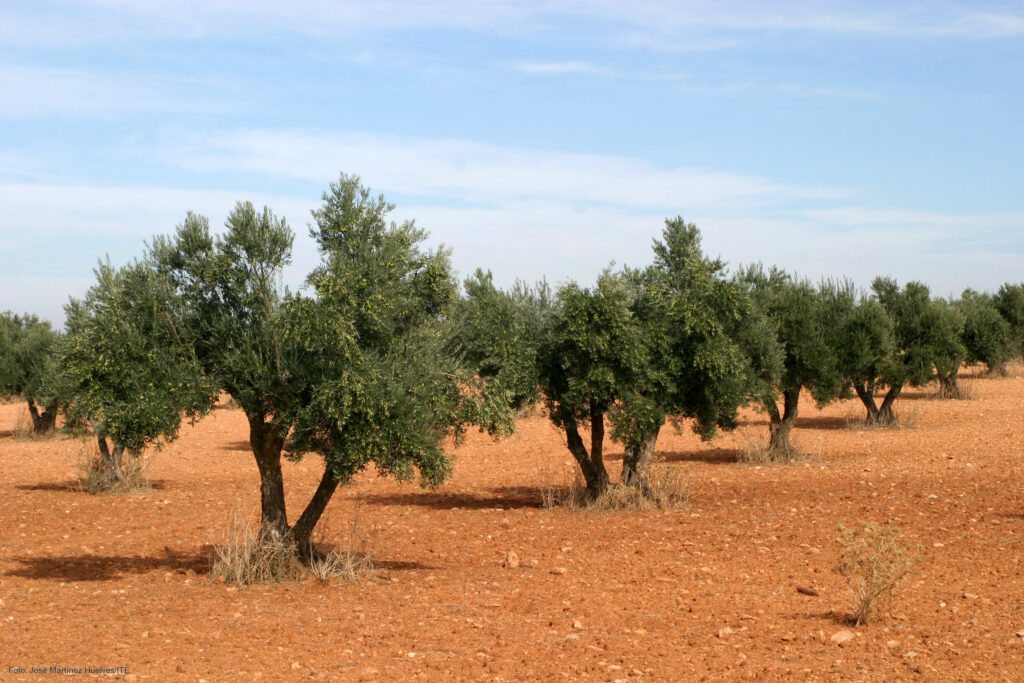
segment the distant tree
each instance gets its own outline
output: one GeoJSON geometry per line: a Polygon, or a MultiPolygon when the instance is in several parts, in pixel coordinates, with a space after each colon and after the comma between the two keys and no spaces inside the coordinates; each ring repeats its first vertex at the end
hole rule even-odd
{"type": "Polygon", "coordinates": [[[940,387],[938,397],[945,399],[961,399],[967,397],[959,385],[959,371],[964,361],[967,351],[963,344],[963,335],[965,319],[958,302],[952,302],[938,298],[935,303],[947,327],[954,332],[946,341],[945,351],[936,355],[934,362],[940,387]]]}
{"type": "Polygon", "coordinates": [[[889,425],[898,423],[893,409],[894,403],[905,386],[922,386],[935,379],[935,366],[957,355],[959,348],[955,318],[946,314],[942,305],[933,301],[927,286],[917,282],[909,282],[901,289],[891,278],[876,278],[872,285],[874,300],[863,301],[854,309],[843,337],[841,355],[848,379],[867,410],[867,423],[889,425]],[[876,404],[874,396],[876,388],[885,388],[886,392],[881,405],[876,404]]]}
{"type": "Polygon", "coordinates": [[[58,378],[58,366],[54,352],[60,336],[48,323],[31,314],[17,315],[8,311],[0,314],[0,394],[15,394],[21,396],[27,403],[35,434],[45,434],[55,429],[57,417],[66,399],[62,394],[58,378]]]}
{"type": "Polygon", "coordinates": [[[996,307],[999,312],[1009,325],[1011,330],[1012,348],[1013,355],[1020,356],[1024,353],[1024,283],[1015,284],[1005,283],[999,289],[994,298],[996,307]]]}
{"type": "Polygon", "coordinates": [[[1014,343],[1011,326],[1000,313],[995,299],[992,295],[979,293],[969,289],[964,291],[958,303],[958,308],[963,318],[961,340],[965,350],[965,360],[973,363],[977,362],[984,363],[992,374],[1006,376],[1005,364],[1014,354],[1014,343]]]}
{"type": "Polygon", "coordinates": [[[68,417],[88,422],[95,432],[101,456],[101,472],[108,481],[124,481],[123,452],[137,457],[148,446],[176,439],[183,415],[195,420],[213,407],[214,391],[198,364],[193,347],[177,328],[186,304],[172,289],[172,283],[149,263],[142,261],[117,269],[107,262],[95,268],[96,282],[81,300],[72,299],[65,308],[67,333],[59,345],[62,374],[71,400],[68,417]]]}
{"type": "Polygon", "coordinates": [[[843,310],[852,308],[853,296],[852,287],[847,284],[826,283],[818,290],[809,281],[795,278],[775,268],[767,272],[759,265],[740,270],[736,280],[748,291],[758,308],[772,324],[776,340],[782,352],[782,370],[770,393],[762,402],[769,416],[770,437],[767,452],[772,460],[790,458],[795,450],[789,437],[798,414],[801,390],[807,388],[820,407],[840,397],[843,390],[845,378],[834,347],[844,322],[843,310]]]}
{"type": "Polygon", "coordinates": [[[451,353],[447,318],[457,294],[446,250],[424,250],[425,233],[410,222],[396,224],[385,219],[394,206],[364,188],[357,177],[344,175],[323,194],[323,205],[314,211],[311,232],[322,253],[322,263],[308,276],[312,296],[289,294],[280,283],[281,268],[291,260],[292,231],[268,209],[259,212],[249,203],[239,203],[228,219],[224,236],[212,237],[205,219],[191,214],[173,237],[155,242],[153,256],[174,283],[177,294],[190,304],[182,320],[206,375],[240,404],[249,421],[250,443],[261,477],[261,531],[275,538],[291,537],[302,555],[309,555],[311,534],[336,488],[372,461],[379,472],[406,479],[417,469],[425,486],[439,484],[451,470],[443,445],[448,437],[459,437],[469,423],[489,418],[509,420],[499,406],[487,401],[480,386],[451,353]],[[293,527],[288,525],[281,464],[282,456],[298,459],[310,451],[322,455],[326,468],[317,490],[293,527]]]}

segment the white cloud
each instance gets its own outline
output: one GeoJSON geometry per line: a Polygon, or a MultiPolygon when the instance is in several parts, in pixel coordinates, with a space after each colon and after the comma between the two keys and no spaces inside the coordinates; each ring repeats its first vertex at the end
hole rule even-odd
{"type": "Polygon", "coordinates": [[[739,198],[773,200],[783,197],[824,197],[844,195],[845,191],[826,188],[786,186],[764,178],[696,168],[660,168],[636,158],[521,149],[461,140],[414,138],[347,133],[320,133],[301,131],[244,130],[212,134],[167,147],[165,157],[187,170],[209,172],[244,172],[322,182],[337,175],[339,170],[357,169],[368,184],[392,192],[429,197],[446,197],[453,200],[505,205],[510,200],[555,201],[665,210],[722,205],[739,198]]]}

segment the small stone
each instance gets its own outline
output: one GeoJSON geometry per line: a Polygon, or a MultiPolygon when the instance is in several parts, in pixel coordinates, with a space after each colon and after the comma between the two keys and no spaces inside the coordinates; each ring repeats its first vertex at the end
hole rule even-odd
{"type": "Polygon", "coordinates": [[[551,571],[552,574],[558,575],[562,575],[566,574],[568,570],[564,567],[554,567],[551,571]]]}
{"type": "Polygon", "coordinates": [[[838,631],[831,636],[830,640],[838,645],[843,645],[851,640],[855,636],[850,630],[844,629],[839,631],[838,631]]]}
{"type": "Polygon", "coordinates": [[[1024,638],[1024,629],[1017,631],[1015,635],[1016,635],[1019,637],[1024,638]]]}
{"type": "Polygon", "coordinates": [[[510,569],[514,569],[520,567],[520,561],[518,556],[515,551],[508,551],[505,556],[503,562],[503,566],[510,569]]]}
{"type": "Polygon", "coordinates": [[[909,651],[904,654],[905,659],[906,658],[911,659],[916,657],[917,655],[916,651],[909,651]]]}
{"type": "Polygon", "coordinates": [[[727,626],[719,630],[717,635],[720,639],[724,639],[733,633],[731,628],[727,626]]]}
{"type": "Polygon", "coordinates": [[[932,544],[934,548],[940,548],[944,547],[944,544],[940,542],[936,542],[932,544]]]}
{"type": "Polygon", "coordinates": [[[900,643],[896,640],[889,640],[886,644],[887,648],[893,649],[898,647],[900,643]]]}
{"type": "Polygon", "coordinates": [[[572,628],[578,630],[583,628],[583,624],[578,620],[574,620],[572,624],[572,628]]]}
{"type": "Polygon", "coordinates": [[[818,592],[812,588],[803,586],[798,586],[796,589],[798,593],[808,596],[816,597],[820,596],[818,592]]]}

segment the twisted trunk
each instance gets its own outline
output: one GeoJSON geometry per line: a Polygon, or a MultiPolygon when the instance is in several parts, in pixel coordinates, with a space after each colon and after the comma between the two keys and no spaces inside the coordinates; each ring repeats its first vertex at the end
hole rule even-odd
{"type": "Polygon", "coordinates": [[[285,439],[282,429],[271,422],[267,422],[264,415],[253,413],[248,415],[250,427],[250,443],[261,478],[261,530],[278,539],[283,538],[289,531],[287,520],[281,463],[281,453],[285,439]]]}
{"type": "Polygon", "coordinates": [[[334,475],[329,464],[326,464],[324,473],[316,491],[306,508],[292,529],[291,533],[301,559],[307,562],[311,559],[313,550],[311,540],[312,533],[340,482],[334,475]]]}
{"type": "Polygon", "coordinates": [[[878,406],[874,399],[873,391],[874,387],[873,383],[868,383],[864,385],[858,384],[854,385],[855,391],[867,410],[866,424],[870,425],[885,426],[894,426],[899,424],[894,412],[894,403],[902,389],[902,384],[891,386],[883,399],[882,405],[878,406]]]}
{"type": "Polygon", "coordinates": [[[564,427],[566,434],[569,449],[580,467],[584,477],[588,491],[593,496],[597,496],[607,490],[609,479],[603,460],[604,420],[604,412],[597,407],[595,403],[591,401],[590,406],[591,438],[591,446],[589,454],[574,420],[567,421],[564,427]]]}
{"type": "Polygon", "coordinates": [[[55,429],[57,414],[57,408],[55,405],[45,406],[41,414],[35,402],[31,399],[27,400],[31,418],[33,423],[33,432],[38,435],[50,432],[55,429]]]}
{"type": "Polygon", "coordinates": [[[791,458],[796,451],[790,439],[790,434],[798,414],[799,398],[801,386],[798,385],[783,392],[783,411],[780,415],[777,405],[773,402],[769,408],[770,424],[769,422],[770,438],[768,449],[770,460],[785,460],[791,458]]]}
{"type": "Polygon", "coordinates": [[[948,373],[939,373],[938,376],[940,387],[939,394],[940,398],[947,399],[961,399],[965,396],[958,382],[958,370],[954,370],[948,373]]]}
{"type": "Polygon", "coordinates": [[[627,444],[624,454],[621,484],[637,487],[646,495],[649,491],[648,475],[655,451],[656,444],[660,431],[660,427],[635,443],[627,444]]]}

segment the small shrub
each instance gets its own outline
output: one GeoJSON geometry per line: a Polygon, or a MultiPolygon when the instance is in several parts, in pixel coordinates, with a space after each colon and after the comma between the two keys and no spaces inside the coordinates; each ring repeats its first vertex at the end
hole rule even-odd
{"type": "Polygon", "coordinates": [[[843,546],[839,561],[833,570],[846,579],[856,603],[856,609],[852,619],[855,626],[886,616],[898,594],[899,584],[913,568],[918,559],[915,551],[901,541],[902,532],[898,527],[887,525],[880,526],[874,523],[865,523],[854,529],[839,528],[838,540],[843,546]]]}
{"type": "Polygon", "coordinates": [[[249,525],[238,515],[229,520],[223,542],[215,547],[215,556],[211,570],[211,577],[222,577],[225,581],[241,586],[257,583],[266,583],[296,580],[302,577],[305,569],[298,558],[294,544],[287,538],[276,538],[260,529],[249,525]]]}
{"type": "Polygon", "coordinates": [[[737,458],[738,462],[751,465],[792,464],[802,462],[810,458],[810,454],[796,446],[785,452],[773,451],[762,441],[741,434],[739,435],[741,442],[737,458]]]}
{"type": "Polygon", "coordinates": [[[976,396],[976,390],[975,377],[958,379],[957,383],[951,387],[946,385],[940,384],[939,389],[934,396],[934,398],[948,400],[973,400],[976,396]]]}

